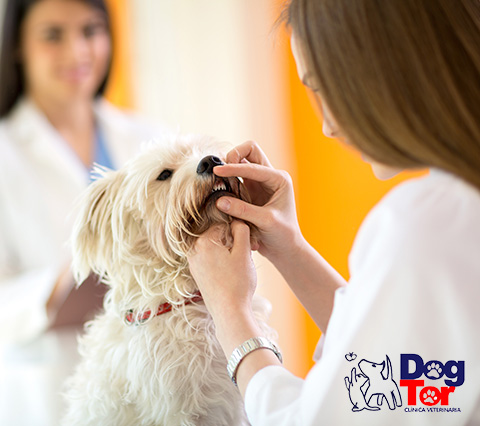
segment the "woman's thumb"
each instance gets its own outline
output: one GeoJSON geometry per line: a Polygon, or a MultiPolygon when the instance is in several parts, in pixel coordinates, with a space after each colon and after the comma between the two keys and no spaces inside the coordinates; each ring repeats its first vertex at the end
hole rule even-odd
{"type": "Polygon", "coordinates": [[[247,221],[254,224],[254,225],[259,226],[259,222],[261,218],[261,212],[258,207],[243,201],[232,197],[226,197],[224,196],[219,199],[216,204],[217,208],[221,211],[229,215],[242,220],[247,221]]]}
{"type": "Polygon", "coordinates": [[[234,220],[231,225],[231,229],[234,242],[232,251],[238,251],[236,250],[251,252],[250,239],[250,229],[248,225],[242,221],[234,220]]]}

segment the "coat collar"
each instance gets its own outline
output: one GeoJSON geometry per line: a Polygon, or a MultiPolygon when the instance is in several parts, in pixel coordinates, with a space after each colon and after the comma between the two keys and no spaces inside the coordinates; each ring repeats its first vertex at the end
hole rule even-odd
{"type": "Polygon", "coordinates": [[[48,120],[31,99],[24,97],[19,100],[7,119],[9,132],[15,142],[22,151],[28,156],[33,156],[39,164],[43,164],[52,170],[58,170],[62,176],[71,176],[79,185],[84,186],[88,179],[89,172],[73,151],[69,147],[65,142],[62,136],[48,120]]]}
{"type": "MultiPolygon", "coordinates": [[[[21,97],[7,118],[8,131],[14,141],[22,151],[34,156],[43,163],[54,169],[59,169],[63,176],[72,176],[77,182],[83,186],[89,181],[90,170],[84,165],[65,141],[61,135],[31,99],[27,97],[21,97]]],[[[103,135],[115,166],[118,167],[134,154],[133,144],[128,141],[130,134],[126,121],[126,115],[118,110],[103,99],[97,99],[94,104],[94,113],[96,122],[103,135]]]]}
{"type": "MultiPolygon", "coordinates": [[[[71,176],[80,185],[84,186],[89,182],[90,172],[82,163],[65,142],[63,138],[30,98],[24,96],[17,103],[5,121],[9,133],[19,148],[29,155],[33,155],[53,171],[58,169],[61,176],[71,176]]],[[[94,101],[94,113],[96,122],[103,136],[116,169],[138,153],[141,143],[170,131],[162,124],[153,125],[134,114],[120,110],[102,98],[94,101]]]]}

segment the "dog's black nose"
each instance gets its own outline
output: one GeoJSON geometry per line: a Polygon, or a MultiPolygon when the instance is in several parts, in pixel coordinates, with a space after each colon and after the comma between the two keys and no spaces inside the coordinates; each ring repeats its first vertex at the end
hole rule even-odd
{"type": "Polygon", "coordinates": [[[224,164],[224,162],[219,158],[215,156],[205,156],[199,163],[197,167],[197,174],[213,174],[213,169],[215,166],[219,166],[224,164]]]}

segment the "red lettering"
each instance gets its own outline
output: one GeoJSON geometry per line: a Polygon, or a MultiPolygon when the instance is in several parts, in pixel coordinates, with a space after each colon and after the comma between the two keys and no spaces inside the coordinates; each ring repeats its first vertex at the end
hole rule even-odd
{"type": "Polygon", "coordinates": [[[406,386],[408,390],[408,405],[416,405],[416,388],[422,386],[424,386],[424,380],[400,380],[400,386],[406,386]]]}
{"type": "Polygon", "coordinates": [[[449,403],[449,394],[454,392],[455,391],[455,387],[453,386],[449,386],[451,387],[441,387],[441,395],[440,393],[441,401],[440,399],[441,405],[448,405],[449,403]]]}

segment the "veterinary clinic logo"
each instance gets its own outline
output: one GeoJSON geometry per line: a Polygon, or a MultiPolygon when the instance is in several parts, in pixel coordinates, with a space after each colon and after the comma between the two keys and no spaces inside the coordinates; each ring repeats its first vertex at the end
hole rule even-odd
{"type": "Polygon", "coordinates": [[[432,360],[425,363],[420,355],[414,354],[401,354],[400,358],[401,370],[401,374],[400,387],[406,387],[408,396],[407,401],[408,407],[404,411],[415,412],[413,411],[426,412],[440,411],[447,412],[461,412],[460,408],[453,407],[449,407],[449,396],[459,387],[464,384],[465,376],[465,362],[450,360],[445,363],[436,360],[432,360]],[[425,379],[419,379],[423,376],[427,379],[435,381],[442,379],[446,386],[425,386],[425,379]],[[422,404],[417,408],[418,400],[422,404]],[[433,407],[438,404],[442,407],[433,407]]]}
{"type": "MultiPolygon", "coordinates": [[[[456,389],[464,383],[465,377],[465,362],[451,360],[445,363],[436,360],[432,360],[425,363],[421,356],[416,354],[400,354],[400,387],[407,392],[407,405],[404,409],[405,412],[461,412],[460,408],[449,407],[449,397],[456,389]],[[445,386],[435,386],[425,383],[426,379],[435,381],[443,378],[445,386]],[[442,407],[435,407],[438,403],[442,407]]],[[[385,360],[380,363],[373,362],[363,359],[356,366],[351,369],[350,377],[344,377],[345,383],[352,406],[352,411],[357,412],[365,410],[372,411],[381,411],[384,400],[390,411],[402,406],[402,398],[399,387],[393,377],[392,364],[387,354],[385,360]]],[[[356,353],[350,352],[345,355],[345,359],[349,362],[355,361],[357,357],[356,353]]]]}
{"type": "MultiPolygon", "coordinates": [[[[386,360],[380,363],[376,363],[363,359],[358,362],[358,374],[356,366],[352,368],[350,377],[345,377],[345,383],[352,406],[352,411],[356,412],[364,410],[375,411],[380,410],[384,398],[386,401],[389,409],[393,410],[397,407],[402,406],[402,400],[398,386],[393,377],[391,362],[387,354],[386,360]]],[[[357,355],[352,352],[344,356],[350,362],[356,359],[357,355]]]]}

